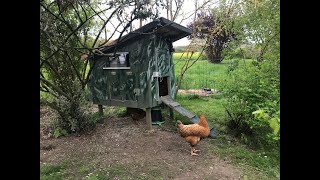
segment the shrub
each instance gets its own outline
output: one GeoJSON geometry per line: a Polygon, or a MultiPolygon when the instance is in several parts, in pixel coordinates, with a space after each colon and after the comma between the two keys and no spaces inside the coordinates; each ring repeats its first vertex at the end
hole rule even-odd
{"type": "MultiPolygon", "coordinates": [[[[48,105],[52,109],[54,113],[53,120],[51,125],[53,130],[54,137],[58,137],[73,133],[80,133],[84,131],[91,130],[95,125],[101,118],[98,113],[87,112],[87,109],[89,109],[90,103],[86,100],[86,96],[79,87],[79,90],[74,89],[74,96],[71,101],[67,98],[63,96],[59,96],[54,98],[51,102],[45,101],[43,105],[48,105]]],[[[73,85],[74,87],[78,86],[75,82],[73,85]]]]}
{"type": "Polygon", "coordinates": [[[269,61],[260,62],[254,61],[246,65],[240,66],[234,60],[234,65],[230,65],[228,69],[228,77],[222,80],[219,88],[228,99],[226,107],[228,127],[235,133],[235,135],[251,145],[273,145],[279,142],[280,136],[279,132],[280,124],[277,122],[280,122],[280,89],[279,66],[279,61],[269,61]]]}
{"type": "Polygon", "coordinates": [[[55,115],[53,127],[54,133],[56,137],[60,137],[59,136],[77,132],[80,132],[88,128],[89,124],[89,115],[85,113],[84,109],[83,109],[79,106],[83,104],[81,98],[76,98],[72,101],[70,101],[64,97],[62,95],[60,98],[56,99],[56,108],[54,109],[55,115]]]}

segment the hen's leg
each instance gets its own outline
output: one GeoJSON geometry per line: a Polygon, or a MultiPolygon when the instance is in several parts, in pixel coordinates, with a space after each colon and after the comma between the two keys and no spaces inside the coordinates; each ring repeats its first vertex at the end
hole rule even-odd
{"type": "Polygon", "coordinates": [[[200,152],[200,150],[198,150],[194,149],[193,152],[200,152]]]}
{"type": "Polygon", "coordinates": [[[194,152],[195,150],[195,148],[193,147],[191,147],[191,156],[197,155],[195,156],[199,155],[194,152]]]}

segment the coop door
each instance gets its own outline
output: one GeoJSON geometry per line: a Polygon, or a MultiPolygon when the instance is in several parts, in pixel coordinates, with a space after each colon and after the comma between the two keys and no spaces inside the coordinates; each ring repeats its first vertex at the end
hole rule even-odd
{"type": "Polygon", "coordinates": [[[135,78],[130,70],[121,70],[117,69],[119,70],[113,70],[109,72],[110,74],[109,76],[111,77],[110,81],[111,85],[111,89],[109,91],[110,95],[110,99],[117,100],[123,100],[136,101],[136,97],[134,93],[135,84],[135,78]]]}
{"type": "Polygon", "coordinates": [[[159,90],[159,97],[169,95],[170,79],[167,75],[166,77],[162,77],[158,78],[159,90]]]}

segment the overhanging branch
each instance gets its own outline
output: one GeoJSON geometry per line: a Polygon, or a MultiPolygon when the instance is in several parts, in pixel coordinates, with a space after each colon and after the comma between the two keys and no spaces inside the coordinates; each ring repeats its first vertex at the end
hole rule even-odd
{"type": "Polygon", "coordinates": [[[58,92],[60,94],[64,96],[71,101],[74,100],[72,98],[65,93],[59,88],[54,85],[49,81],[41,77],[40,76],[40,80],[45,84],[50,87],[54,90],[58,92]]]}

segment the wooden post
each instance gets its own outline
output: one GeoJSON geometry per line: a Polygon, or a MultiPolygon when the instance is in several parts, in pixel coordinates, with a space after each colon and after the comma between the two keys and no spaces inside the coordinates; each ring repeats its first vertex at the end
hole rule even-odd
{"type": "Polygon", "coordinates": [[[99,113],[100,116],[103,116],[103,106],[102,105],[98,105],[99,113]]]}
{"type": "Polygon", "coordinates": [[[146,119],[147,129],[150,130],[152,129],[152,123],[151,125],[152,121],[151,112],[151,108],[146,108],[146,119]]]}
{"type": "Polygon", "coordinates": [[[169,107],[168,106],[169,110],[170,120],[172,120],[173,122],[174,118],[173,109],[169,107]]]}

